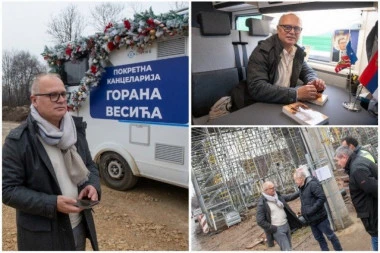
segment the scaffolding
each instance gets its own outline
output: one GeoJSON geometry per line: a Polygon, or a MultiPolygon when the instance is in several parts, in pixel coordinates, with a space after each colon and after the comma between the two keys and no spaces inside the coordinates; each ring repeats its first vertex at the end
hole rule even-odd
{"type": "Polygon", "coordinates": [[[348,127],[335,127],[331,128],[325,129],[324,140],[330,142],[334,150],[341,145],[341,140],[345,137],[350,136],[358,140],[359,145],[360,145],[366,150],[370,152],[374,157],[378,158],[378,129],[375,127],[354,127],[356,128],[348,127]]]}
{"type": "MultiPolygon", "coordinates": [[[[327,165],[331,171],[336,169],[333,160],[333,150],[340,145],[340,140],[347,135],[357,138],[361,144],[370,147],[370,151],[377,157],[377,128],[304,128],[296,127],[288,128],[280,127],[228,128],[224,127],[216,128],[192,128],[192,145],[191,149],[192,161],[192,182],[203,214],[205,214],[210,227],[217,230],[231,223],[226,219],[232,211],[243,215],[249,208],[254,206],[261,194],[262,183],[269,180],[275,184],[278,190],[284,193],[293,192],[297,189],[293,179],[294,169],[303,166],[308,167],[311,171],[327,165]]],[[[335,193],[330,196],[329,206],[334,204],[333,208],[342,208],[344,204],[335,181],[331,179],[321,183],[326,191],[335,193]]],[[[331,219],[336,223],[338,228],[347,226],[343,218],[333,212],[331,219]]]]}

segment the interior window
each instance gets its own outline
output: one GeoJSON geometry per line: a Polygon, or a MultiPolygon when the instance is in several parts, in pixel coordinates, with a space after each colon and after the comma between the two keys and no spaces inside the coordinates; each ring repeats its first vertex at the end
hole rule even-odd
{"type": "Polygon", "coordinates": [[[262,15],[255,15],[253,16],[241,16],[237,17],[236,22],[236,30],[245,31],[249,31],[249,29],[246,25],[246,21],[248,18],[252,18],[261,20],[262,19],[262,15]]]}
{"type": "MultiPolygon", "coordinates": [[[[308,54],[309,60],[320,61],[335,64],[339,59],[339,46],[338,39],[345,38],[345,43],[347,43],[350,39],[353,50],[357,54],[357,48],[360,25],[362,21],[362,9],[336,9],[334,10],[326,10],[310,11],[294,12],[301,17],[303,29],[298,44],[305,47],[308,54]]],[[[248,18],[256,18],[261,19],[263,15],[256,15],[254,16],[250,16],[238,17],[236,22],[237,26],[236,29],[241,30],[248,31],[248,27],[245,26],[245,20],[248,18]]],[[[272,14],[264,14],[273,18],[271,22],[271,30],[276,30],[279,19],[283,13],[276,13],[272,14]]]]}

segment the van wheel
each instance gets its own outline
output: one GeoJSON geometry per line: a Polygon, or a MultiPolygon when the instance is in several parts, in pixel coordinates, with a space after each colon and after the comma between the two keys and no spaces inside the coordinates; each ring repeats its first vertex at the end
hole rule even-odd
{"type": "Polygon", "coordinates": [[[116,153],[112,152],[107,152],[102,155],[100,161],[99,167],[101,176],[104,181],[106,185],[113,189],[122,191],[130,189],[134,187],[138,181],[138,177],[134,176],[131,169],[129,165],[123,157],[116,153]]]}

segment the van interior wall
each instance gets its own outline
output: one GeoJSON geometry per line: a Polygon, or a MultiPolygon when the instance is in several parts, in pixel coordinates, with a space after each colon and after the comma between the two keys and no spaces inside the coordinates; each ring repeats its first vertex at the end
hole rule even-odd
{"type": "Polygon", "coordinates": [[[215,10],[211,2],[192,2],[192,27],[191,31],[192,35],[192,59],[191,63],[192,81],[192,120],[193,124],[202,124],[206,123],[210,109],[221,97],[227,96],[232,88],[239,82],[238,73],[235,63],[234,49],[232,42],[239,40],[239,33],[235,30],[231,30],[231,13],[228,13],[215,10]],[[212,19],[217,12],[216,16],[225,22],[219,23],[212,19]],[[198,15],[202,11],[202,19],[198,20],[198,15]],[[202,29],[200,24],[198,21],[202,21],[202,29]],[[228,30],[230,34],[223,33],[228,30]],[[202,35],[202,31],[206,33],[202,35]]]}
{"type": "MultiPolygon", "coordinates": [[[[199,28],[200,26],[199,22],[198,24],[197,16],[200,11],[211,11],[209,12],[215,11],[219,11],[215,9],[212,3],[213,2],[192,2],[191,5],[191,27],[195,27],[199,28]]],[[[232,19],[232,13],[229,13],[230,19],[231,21],[232,19]]]]}

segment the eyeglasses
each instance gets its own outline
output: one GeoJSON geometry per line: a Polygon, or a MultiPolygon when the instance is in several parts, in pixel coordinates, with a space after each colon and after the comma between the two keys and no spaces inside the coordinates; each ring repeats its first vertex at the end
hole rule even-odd
{"type": "Polygon", "coordinates": [[[65,99],[67,98],[65,97],[70,97],[71,92],[62,92],[60,93],[54,92],[50,93],[40,94],[34,94],[34,96],[49,96],[52,103],[53,102],[58,102],[60,98],[61,97],[65,99]]]}
{"type": "Polygon", "coordinates": [[[284,29],[284,31],[288,33],[291,32],[291,31],[293,28],[295,33],[300,33],[302,31],[302,27],[297,26],[285,25],[278,25],[284,29]]]}
{"type": "Polygon", "coordinates": [[[276,188],[274,187],[269,187],[271,188],[266,188],[266,190],[274,190],[276,188]]]}

